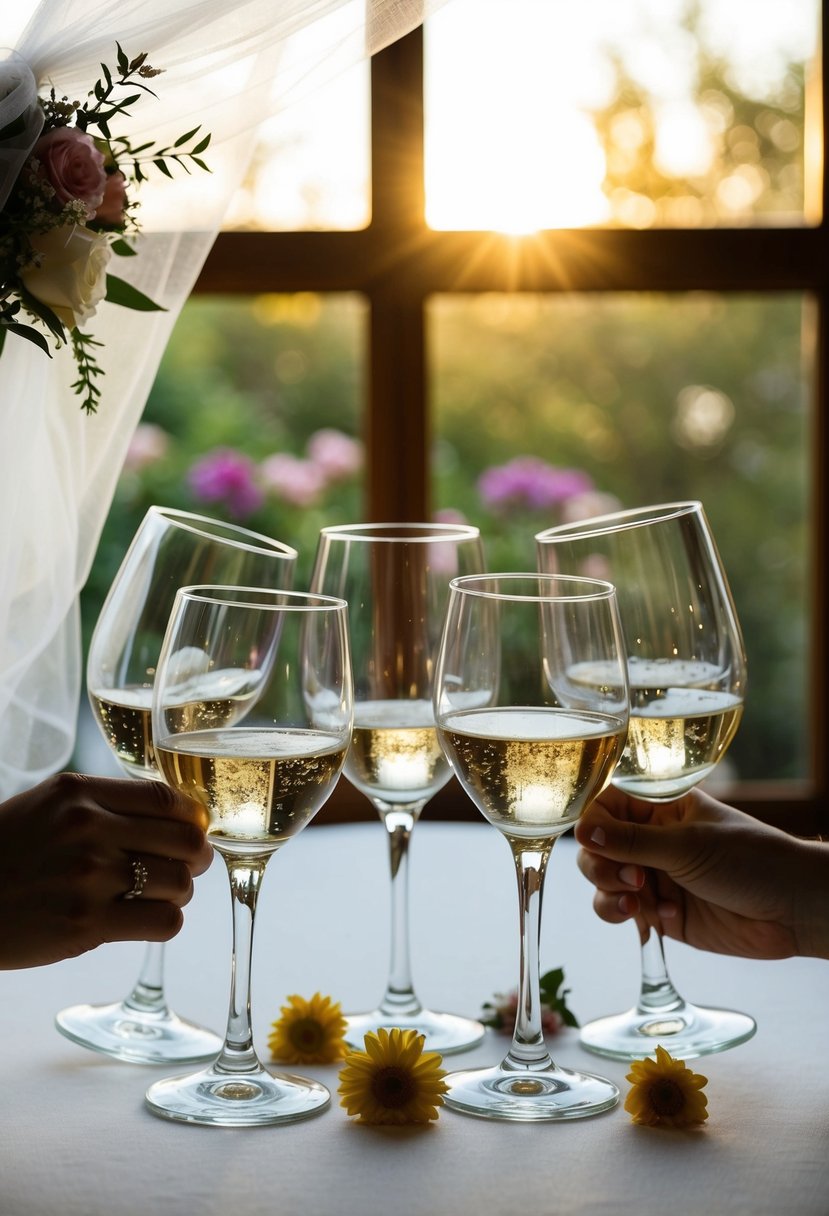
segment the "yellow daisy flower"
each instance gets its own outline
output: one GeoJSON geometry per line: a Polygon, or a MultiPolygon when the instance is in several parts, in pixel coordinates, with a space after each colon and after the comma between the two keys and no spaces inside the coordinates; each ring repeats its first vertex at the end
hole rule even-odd
{"type": "Polygon", "coordinates": [[[315,993],[309,1001],[295,994],[287,998],[287,1004],[281,1007],[281,1017],[273,1023],[268,1045],[274,1060],[290,1064],[329,1064],[341,1060],[347,1053],[344,1037],[347,1025],[339,1003],[333,1002],[330,997],[315,993]]]}
{"type": "Polygon", "coordinates": [[[702,1123],[708,1118],[707,1098],[701,1091],[707,1083],[707,1077],[695,1073],[681,1060],[676,1060],[661,1046],[656,1046],[656,1060],[648,1058],[633,1062],[626,1079],[631,1083],[631,1088],[625,1100],[624,1107],[637,1125],[679,1127],[702,1123]]]}
{"type": "Polygon", "coordinates": [[[349,1116],[358,1115],[360,1122],[375,1124],[426,1123],[437,1118],[447,1087],[443,1079],[445,1072],[441,1067],[442,1059],[439,1053],[423,1051],[425,1037],[414,1030],[378,1028],[377,1032],[369,1032],[364,1036],[365,1050],[350,1050],[339,1074],[341,1101],[349,1116]]]}

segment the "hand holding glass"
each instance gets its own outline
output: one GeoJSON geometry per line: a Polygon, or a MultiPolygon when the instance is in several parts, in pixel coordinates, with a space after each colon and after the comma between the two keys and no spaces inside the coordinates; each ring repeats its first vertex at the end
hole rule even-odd
{"type": "Polygon", "coordinates": [[[607,1079],[558,1067],[549,1056],[542,1032],[539,981],[539,946],[542,892],[547,863],[555,840],[573,825],[610,780],[627,736],[629,706],[626,664],[614,588],[603,581],[526,574],[501,574],[453,579],[435,679],[435,713],[440,741],[460,782],[483,816],[503,834],[513,854],[518,881],[521,929],[518,1007],[511,1049],[499,1066],[448,1074],[446,1104],[467,1114],[523,1121],[570,1119],[592,1115],[616,1105],[620,1091],[607,1079]],[[573,674],[594,663],[603,669],[602,683],[582,684],[573,674]]]}
{"type": "MultiPolygon", "coordinates": [[[[177,590],[185,582],[235,583],[289,587],[297,554],[293,548],[243,528],[186,512],[153,506],[148,510],[116,575],[98,619],[90,645],[87,669],[87,686],[93,711],[106,742],[129,777],[159,780],[150,721],[152,690],[162,641],[177,590]]],[[[62,1034],[82,1045],[132,1063],[189,1063],[213,1058],[222,1043],[217,1035],[177,1016],[167,1005],[163,982],[164,945],[149,943],[137,983],[125,1000],[100,1006],[78,1005],[60,1011],[55,1021],[62,1034]]],[[[227,697],[228,687],[198,665],[204,657],[198,654],[188,668],[195,700],[227,697]]]]}
{"type": "MultiPolygon", "coordinates": [[[[598,574],[615,583],[626,641],[631,692],[631,714],[628,740],[612,782],[628,794],[653,802],[673,800],[710,775],[723,756],[739,725],[746,688],[746,661],[740,628],[725,573],[701,502],[686,502],[647,507],[552,528],[536,536],[540,569],[550,572],[598,574]]],[[[751,1037],[756,1029],[753,1018],[736,1011],[696,1006],[682,999],[668,976],[659,928],[642,925],[642,977],[638,1004],[626,1012],[596,1020],[581,1028],[583,1046],[601,1055],[621,1059],[639,1058],[661,1044],[676,1058],[692,1058],[731,1047],[751,1037]]],[[[602,672],[586,667],[579,677],[587,684],[598,682],[602,672]]]]}
{"type": "Polygon", "coordinates": [[[153,734],[159,767],[167,783],[203,804],[209,816],[208,837],[227,865],[233,904],[233,947],[229,1017],[224,1045],[214,1063],[197,1074],[161,1080],[149,1088],[145,1099],[152,1112],[172,1120],[233,1127],[290,1122],[319,1112],[331,1101],[329,1091],[316,1081],[268,1072],[257,1057],[252,1041],[250,980],[254,922],[258,892],[269,858],[302,830],[329,797],[340,774],[351,734],[353,703],[345,602],[333,598],[251,588],[193,587],[179,592],[160,657],[153,698],[153,734]],[[200,656],[199,666],[220,680],[233,673],[228,697],[194,698],[188,671],[200,656]]]}

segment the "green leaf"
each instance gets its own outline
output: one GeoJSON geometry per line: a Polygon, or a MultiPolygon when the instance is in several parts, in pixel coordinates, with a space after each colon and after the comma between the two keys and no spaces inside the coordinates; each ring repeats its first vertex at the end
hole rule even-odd
{"type": "Polygon", "coordinates": [[[125,240],[119,238],[113,241],[110,247],[113,253],[119,256],[127,257],[136,256],[137,252],[134,247],[125,240]]]}
{"type": "Polygon", "coordinates": [[[579,1023],[566,1003],[566,997],[571,989],[563,988],[564,980],[564,968],[556,968],[548,972],[540,978],[540,992],[542,1003],[561,1017],[563,1022],[570,1027],[577,1028],[579,1023]]]}
{"type": "Polygon", "coordinates": [[[153,160],[154,165],[165,175],[170,178],[173,176],[165,161],[161,157],[153,160]]]}
{"type": "Polygon", "coordinates": [[[19,292],[25,308],[39,318],[53,334],[58,341],[63,342],[67,341],[67,334],[64,326],[57,316],[51,309],[20,287],[19,292]]]}
{"type": "Polygon", "coordinates": [[[31,326],[16,323],[12,323],[6,326],[0,327],[0,352],[7,331],[31,342],[37,346],[51,358],[52,356],[47,338],[38,330],[31,326]]]}
{"type": "Polygon", "coordinates": [[[113,275],[107,275],[107,289],[106,300],[130,309],[144,312],[159,311],[168,311],[164,307],[156,303],[132,285],[113,275]]]}
{"type": "Polygon", "coordinates": [[[129,70],[129,61],[128,57],[123,50],[120,43],[116,42],[117,54],[117,66],[122,75],[126,75],[129,70]]]}
{"type": "Polygon", "coordinates": [[[206,172],[212,172],[207,164],[200,158],[196,156],[193,156],[192,159],[194,162],[196,164],[206,172]]]}
{"type": "Polygon", "coordinates": [[[199,154],[205,150],[209,146],[211,139],[211,134],[209,134],[201,140],[191,151],[191,155],[199,154]]]}
{"type": "Polygon", "coordinates": [[[180,147],[194,137],[200,129],[200,125],[179,137],[175,142],[173,146],[177,148],[180,147]]]}

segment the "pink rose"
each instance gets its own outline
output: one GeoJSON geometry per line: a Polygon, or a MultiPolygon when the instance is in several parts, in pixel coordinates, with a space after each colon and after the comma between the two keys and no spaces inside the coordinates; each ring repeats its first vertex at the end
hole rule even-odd
{"type": "Polygon", "coordinates": [[[113,172],[106,174],[103,199],[93,216],[95,220],[108,226],[118,227],[123,225],[125,217],[126,195],[126,178],[118,169],[113,172]]]}
{"type": "Polygon", "coordinates": [[[87,217],[91,218],[103,201],[106,187],[106,174],[104,168],[104,157],[88,134],[73,127],[58,127],[43,134],[34,146],[33,155],[40,163],[42,174],[55,190],[55,195],[59,208],[76,200],[82,202],[87,210],[87,217]]]}

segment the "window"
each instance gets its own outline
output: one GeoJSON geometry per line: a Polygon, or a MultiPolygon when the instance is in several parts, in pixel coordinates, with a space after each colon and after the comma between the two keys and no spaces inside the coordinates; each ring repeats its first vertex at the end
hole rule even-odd
{"type": "MultiPolygon", "coordinates": [[[[529,451],[588,472],[597,491],[626,498],[625,505],[689,496],[717,502],[713,523],[735,585],[752,664],[761,670],[735,752],[737,802],[758,813],[776,800],[797,809],[825,805],[829,610],[823,546],[827,536],[827,427],[825,382],[829,256],[823,204],[821,55],[814,48],[817,0],[786,7],[784,23],[776,5],[648,4],[605,6],[604,13],[635,9],[645,24],[632,42],[596,20],[596,3],[578,6],[604,34],[606,76],[582,92],[566,133],[554,121],[562,96],[548,97],[547,127],[558,158],[567,156],[595,210],[520,211],[511,234],[486,227],[506,220],[483,207],[478,217],[450,210],[461,188],[426,191],[435,174],[455,168],[476,194],[494,194],[489,151],[473,130],[490,97],[463,90],[460,114],[445,122],[448,149],[423,139],[452,90],[454,62],[441,51],[441,28],[416,31],[371,62],[371,218],[361,227],[359,205],[339,228],[310,221],[305,231],[226,230],[218,239],[197,285],[198,297],[303,294],[353,299],[365,312],[354,338],[363,386],[364,519],[421,519],[438,509],[483,510],[473,495],[478,476],[492,461],[529,451]],[[602,115],[581,163],[573,160],[587,112],[602,115]],[[644,51],[659,46],[673,67],[659,78],[649,75],[644,51]],[[670,466],[655,457],[670,446],[670,466]]],[[[468,0],[455,0],[434,24],[469,23],[468,0]]],[[[528,55],[539,73],[538,42],[526,41],[501,55],[528,55]]],[[[550,76],[568,58],[548,34],[550,76]]],[[[525,188],[527,199],[557,192],[542,180],[525,188]]],[[[545,156],[537,137],[516,163],[545,156]]],[[[475,13],[514,8],[475,0],[475,13]]],[[[575,22],[572,6],[535,5],[560,11],[575,22]]]]}

